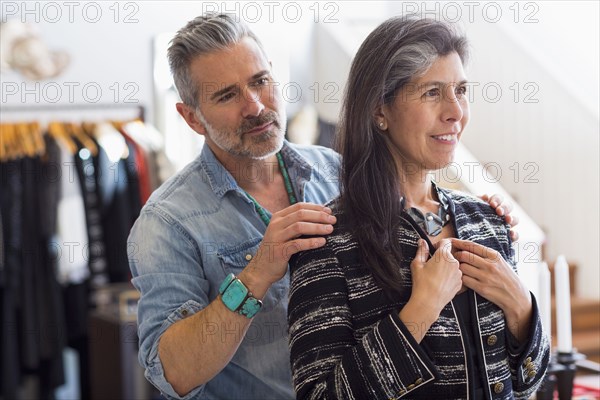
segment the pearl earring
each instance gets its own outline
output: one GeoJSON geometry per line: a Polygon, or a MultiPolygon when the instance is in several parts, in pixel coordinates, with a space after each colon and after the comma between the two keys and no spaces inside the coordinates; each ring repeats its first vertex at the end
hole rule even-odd
{"type": "Polygon", "coordinates": [[[379,127],[383,129],[384,125],[383,121],[382,123],[381,121],[379,124],[379,127]]]}

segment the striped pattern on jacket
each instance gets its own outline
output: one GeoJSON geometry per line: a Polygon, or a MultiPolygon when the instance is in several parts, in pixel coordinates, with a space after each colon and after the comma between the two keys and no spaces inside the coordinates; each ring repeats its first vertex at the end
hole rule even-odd
{"type": "MultiPolygon", "coordinates": [[[[348,222],[332,203],[332,207],[338,220],[324,247],[300,253],[291,261],[291,283],[288,315],[289,319],[291,362],[295,389],[299,399],[373,399],[414,398],[431,400],[472,399],[467,380],[465,354],[465,346],[453,302],[448,303],[419,345],[409,332],[420,327],[405,325],[397,315],[410,297],[411,279],[410,264],[416,253],[419,233],[404,219],[396,235],[403,248],[403,259],[400,266],[401,279],[407,289],[392,304],[374,280],[367,265],[360,259],[357,243],[348,230],[348,222]]],[[[473,321],[477,320],[479,334],[475,341],[484,357],[484,371],[488,382],[486,397],[493,399],[525,399],[531,396],[542,381],[549,361],[549,346],[547,338],[543,333],[536,303],[533,297],[533,318],[527,342],[521,354],[511,354],[503,312],[497,306],[478,295],[472,294],[473,321]]],[[[509,228],[487,203],[458,192],[445,190],[454,206],[453,224],[458,238],[473,241],[497,250],[515,268],[514,255],[508,233],[509,228]]]]}

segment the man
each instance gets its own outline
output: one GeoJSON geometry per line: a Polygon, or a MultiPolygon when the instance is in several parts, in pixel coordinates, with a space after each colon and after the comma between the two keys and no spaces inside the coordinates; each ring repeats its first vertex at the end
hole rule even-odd
{"type": "MultiPolygon", "coordinates": [[[[139,358],[149,380],[169,398],[280,399],[293,398],[287,338],[288,259],[296,252],[325,245],[324,235],[332,231],[335,220],[323,204],[338,195],[339,156],[329,149],[313,146],[299,146],[286,142],[284,105],[271,72],[271,66],[259,41],[245,25],[226,15],[210,15],[196,18],[179,31],[171,43],[168,54],[176,85],[182,100],[176,108],[191,128],[205,137],[205,145],[199,157],[158,189],[149,200],[132,230],[129,240],[135,250],[130,256],[133,283],[141,294],[138,310],[140,347],[139,358]]],[[[507,212],[499,204],[497,212],[507,212]]]]}

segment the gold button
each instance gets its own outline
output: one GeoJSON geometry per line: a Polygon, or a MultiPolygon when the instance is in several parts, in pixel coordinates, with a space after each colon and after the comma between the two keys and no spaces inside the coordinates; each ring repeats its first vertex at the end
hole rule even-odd
{"type": "Polygon", "coordinates": [[[251,254],[247,254],[245,257],[246,260],[249,261],[252,259],[252,255],[251,254]]]}
{"type": "Polygon", "coordinates": [[[494,391],[497,395],[498,394],[502,392],[504,388],[504,384],[501,382],[494,384],[494,391]]]}
{"type": "Polygon", "coordinates": [[[530,370],[527,375],[530,378],[532,378],[536,376],[537,372],[536,370],[530,370]]]}
{"type": "Polygon", "coordinates": [[[526,364],[531,362],[532,360],[532,358],[531,357],[527,357],[525,361],[526,364]]]}
{"type": "Polygon", "coordinates": [[[415,381],[415,385],[419,385],[423,383],[425,381],[421,378],[419,378],[415,381]]]}
{"type": "Polygon", "coordinates": [[[534,365],[532,362],[528,362],[525,367],[526,369],[530,370],[534,369],[535,366],[534,365]]]}
{"type": "Polygon", "coordinates": [[[487,344],[490,346],[494,346],[497,342],[498,339],[496,335],[490,335],[487,340],[487,344]]]}
{"type": "Polygon", "coordinates": [[[410,390],[414,389],[415,385],[416,384],[409,384],[407,387],[408,390],[410,390]]]}
{"type": "Polygon", "coordinates": [[[404,389],[400,389],[399,393],[397,394],[402,395],[406,393],[406,390],[404,389]]]}

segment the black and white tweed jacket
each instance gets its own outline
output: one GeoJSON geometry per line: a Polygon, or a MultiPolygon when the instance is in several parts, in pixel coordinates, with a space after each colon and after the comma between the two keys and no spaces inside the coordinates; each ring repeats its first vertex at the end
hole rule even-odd
{"type": "MultiPolygon", "coordinates": [[[[416,253],[419,235],[408,221],[403,220],[397,236],[403,247],[404,258],[400,266],[401,278],[407,287],[396,303],[390,303],[359,256],[357,243],[348,230],[348,222],[335,208],[335,202],[332,206],[338,222],[324,247],[301,253],[292,259],[290,298],[288,310],[291,358],[294,384],[298,399],[425,399],[430,400],[473,399],[467,380],[465,352],[474,350],[466,348],[453,301],[447,304],[420,344],[415,341],[409,330],[419,328],[405,325],[398,317],[399,310],[408,302],[411,290],[410,264],[416,253]]],[[[528,339],[521,354],[511,354],[503,312],[494,304],[475,294],[472,298],[473,321],[478,321],[478,334],[475,340],[485,364],[481,369],[487,377],[486,399],[525,399],[530,397],[542,381],[549,361],[549,343],[543,331],[533,295],[533,318],[528,339]]],[[[487,203],[458,192],[445,190],[455,209],[453,221],[458,238],[473,241],[497,250],[514,267],[514,255],[508,234],[508,227],[487,203]]]]}

